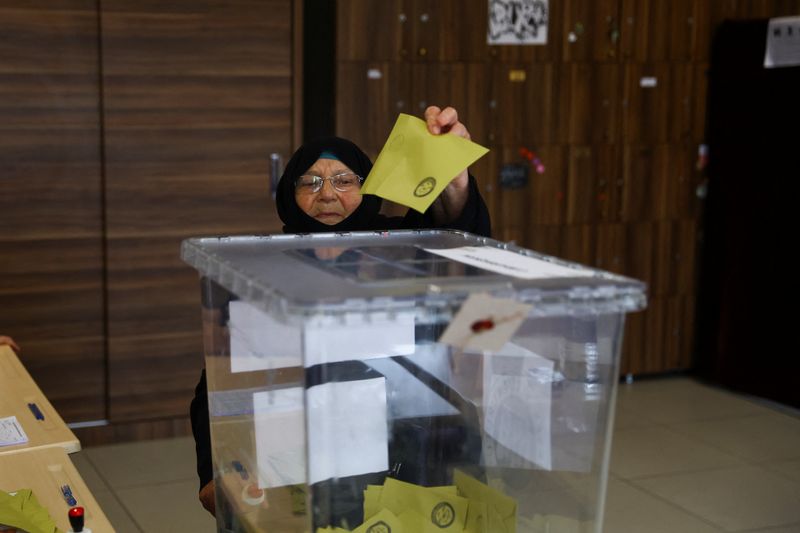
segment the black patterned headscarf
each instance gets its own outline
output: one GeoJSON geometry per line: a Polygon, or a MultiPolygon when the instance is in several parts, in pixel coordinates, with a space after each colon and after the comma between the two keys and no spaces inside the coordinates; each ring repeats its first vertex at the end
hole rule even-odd
{"type": "Polygon", "coordinates": [[[278,184],[276,195],[276,203],[279,216],[284,223],[283,232],[288,233],[300,233],[354,231],[381,229],[374,226],[380,218],[381,198],[371,195],[363,195],[361,204],[345,219],[334,225],[327,225],[306,214],[297,204],[295,198],[295,180],[306,172],[319,158],[322,153],[332,154],[359,176],[366,178],[372,167],[371,161],[353,142],[337,137],[327,137],[308,142],[299,148],[290,159],[278,184]]]}

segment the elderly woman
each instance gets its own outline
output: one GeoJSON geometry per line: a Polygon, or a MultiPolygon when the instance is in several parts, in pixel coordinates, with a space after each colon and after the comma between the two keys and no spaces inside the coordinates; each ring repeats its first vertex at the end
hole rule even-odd
{"type": "MultiPolygon", "coordinates": [[[[292,156],[279,183],[276,197],[279,216],[284,223],[284,232],[292,233],[445,227],[464,230],[488,236],[490,232],[489,216],[474,179],[469,178],[466,168],[452,181],[424,215],[411,210],[403,217],[388,217],[380,215],[381,199],[375,196],[360,194],[360,187],[373,166],[366,155],[351,142],[337,138],[315,140],[303,146],[292,156]]],[[[468,131],[458,119],[456,110],[449,107],[441,111],[435,107],[429,107],[425,114],[429,130],[434,134],[448,133],[470,138],[468,131]]]]}
{"type": "MultiPolygon", "coordinates": [[[[486,236],[490,236],[490,218],[474,178],[465,169],[452,181],[423,215],[411,209],[404,217],[388,217],[380,214],[381,200],[376,196],[360,194],[360,187],[373,166],[369,158],[352,142],[334,137],[309,142],[296,151],[288,163],[278,185],[276,200],[278,213],[284,224],[283,231],[289,233],[437,228],[459,229],[486,236]]],[[[199,497],[203,506],[213,514],[215,510],[214,489],[205,369],[203,370],[191,406],[191,419],[197,454],[197,469],[201,487],[199,497]]],[[[470,135],[466,128],[458,119],[457,111],[449,106],[443,110],[432,106],[426,110],[425,117],[430,134],[453,134],[469,139],[470,135]]]]}

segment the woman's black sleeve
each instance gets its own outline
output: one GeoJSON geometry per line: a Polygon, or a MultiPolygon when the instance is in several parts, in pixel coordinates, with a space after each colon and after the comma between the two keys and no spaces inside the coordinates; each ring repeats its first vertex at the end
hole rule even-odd
{"type": "Polygon", "coordinates": [[[211,450],[210,423],[205,369],[203,369],[198,383],[195,389],[195,394],[190,406],[190,414],[192,430],[195,442],[196,451],[197,471],[200,482],[200,490],[213,479],[213,471],[211,450]]]}

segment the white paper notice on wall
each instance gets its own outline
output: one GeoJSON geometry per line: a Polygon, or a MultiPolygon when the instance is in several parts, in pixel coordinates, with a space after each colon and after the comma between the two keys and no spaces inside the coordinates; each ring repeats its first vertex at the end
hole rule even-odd
{"type": "Polygon", "coordinates": [[[372,379],[342,382],[332,382],[312,387],[307,390],[307,421],[309,454],[309,483],[316,483],[323,480],[384,471],[388,470],[388,436],[386,379],[382,377],[372,379]]]}
{"type": "Polygon", "coordinates": [[[579,277],[592,277],[594,272],[588,269],[561,265],[541,259],[523,255],[518,253],[488,246],[481,247],[465,247],[442,249],[425,249],[427,252],[448,258],[455,261],[493,272],[523,279],[570,278],[579,277]]]}
{"type": "Polygon", "coordinates": [[[413,313],[373,313],[368,316],[362,313],[349,314],[342,317],[318,317],[309,319],[303,327],[282,324],[268,314],[246,302],[231,302],[229,327],[231,343],[231,372],[243,372],[299,366],[309,367],[317,364],[414,354],[415,346],[414,318],[413,313]]]}
{"type": "Polygon", "coordinates": [[[764,68],[787,67],[800,65],[800,17],[785,17],[770,19],[767,31],[767,39],[764,63],[764,68]]]}
{"type": "Polygon", "coordinates": [[[547,43],[547,39],[549,15],[549,0],[488,0],[488,14],[487,43],[491,45],[542,45],[547,43]]]}
{"type": "Polygon", "coordinates": [[[485,358],[483,377],[485,427],[487,433],[503,447],[484,445],[484,460],[487,466],[495,466],[521,468],[532,468],[525,460],[545,470],[552,469],[551,434],[552,385],[554,362],[517,345],[508,342],[498,353],[485,358]]]}

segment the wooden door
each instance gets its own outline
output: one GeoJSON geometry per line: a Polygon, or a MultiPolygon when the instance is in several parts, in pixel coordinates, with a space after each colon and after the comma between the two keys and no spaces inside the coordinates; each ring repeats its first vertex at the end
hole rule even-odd
{"type": "Polygon", "coordinates": [[[23,348],[20,358],[62,417],[69,422],[105,418],[104,302],[100,136],[97,11],[95,1],[67,0],[54,6],[52,2],[4,0],[0,8],[0,212],[0,334],[12,335],[23,348]]]}
{"type": "Polygon", "coordinates": [[[185,415],[203,361],[197,273],[179,260],[180,241],[190,236],[280,232],[281,226],[269,193],[269,160],[271,152],[289,156],[292,138],[292,1],[286,0],[214,2],[181,0],[157,1],[110,0],[103,3],[102,70],[104,92],[108,298],[109,413],[112,421],[185,415]]]}

